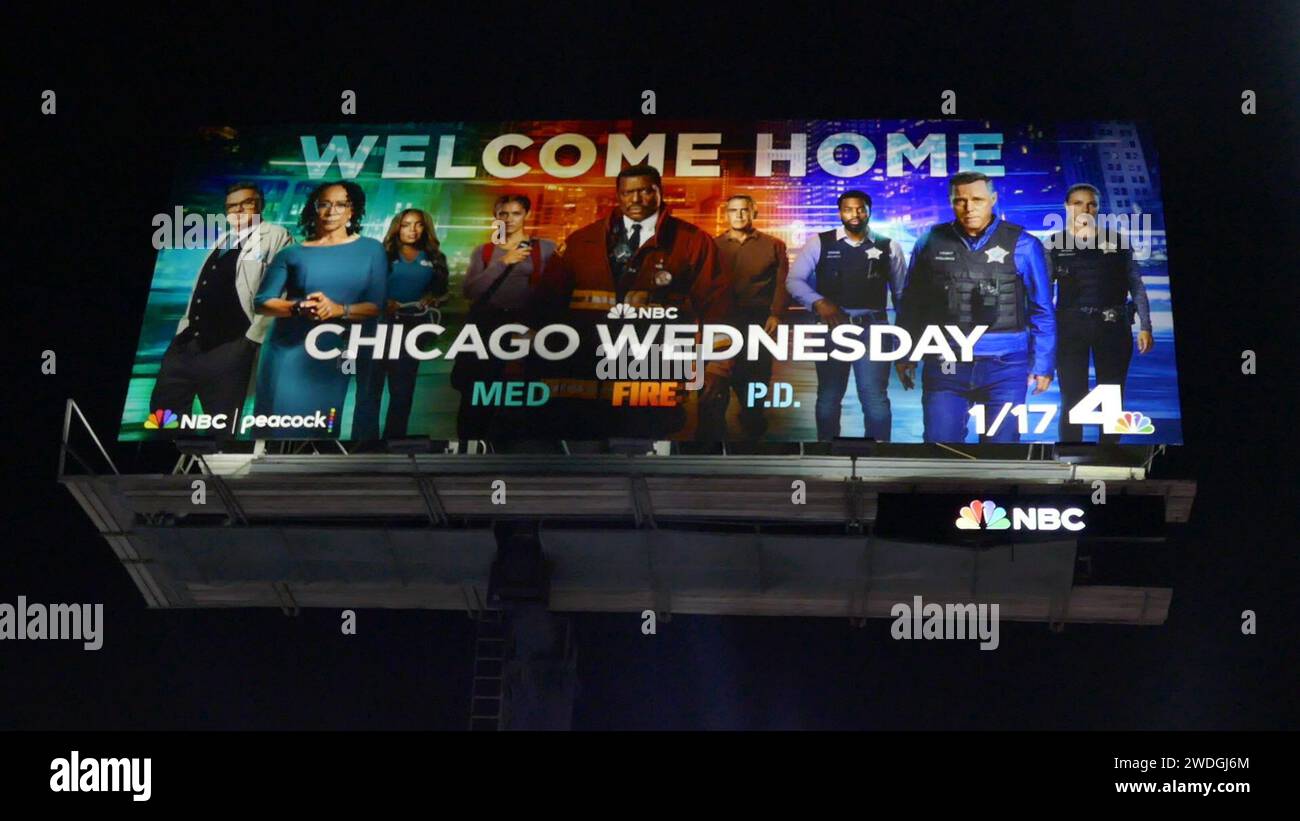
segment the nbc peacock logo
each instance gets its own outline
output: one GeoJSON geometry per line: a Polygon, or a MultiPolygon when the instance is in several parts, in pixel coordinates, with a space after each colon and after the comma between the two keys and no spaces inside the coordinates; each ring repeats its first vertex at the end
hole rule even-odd
{"type": "Polygon", "coordinates": [[[1141,412],[1124,412],[1115,422],[1115,433],[1126,434],[1152,434],[1155,429],[1152,421],[1141,412]]]}
{"type": "Polygon", "coordinates": [[[1011,528],[1011,523],[1007,516],[1007,511],[991,500],[973,500],[967,505],[962,507],[955,524],[958,529],[973,530],[983,529],[988,530],[1003,530],[1011,528]]]}
{"type": "Polygon", "coordinates": [[[179,418],[173,411],[165,409],[157,409],[148,416],[143,424],[144,429],[148,430],[171,429],[175,429],[180,426],[180,422],[179,418]]]}
{"type": "Polygon", "coordinates": [[[615,303],[606,314],[607,319],[653,319],[658,320],[667,319],[674,320],[678,318],[678,306],[651,305],[635,306],[628,303],[615,303]]]}

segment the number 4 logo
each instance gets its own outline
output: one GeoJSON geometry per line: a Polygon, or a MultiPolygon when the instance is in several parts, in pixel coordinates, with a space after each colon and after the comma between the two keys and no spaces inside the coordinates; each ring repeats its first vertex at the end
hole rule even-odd
{"type": "Polygon", "coordinates": [[[1103,433],[1112,434],[1152,434],[1155,429],[1151,420],[1139,411],[1123,411],[1120,386],[1112,384],[1099,385],[1090,392],[1068,412],[1068,422],[1077,425],[1100,425],[1103,433]]]}

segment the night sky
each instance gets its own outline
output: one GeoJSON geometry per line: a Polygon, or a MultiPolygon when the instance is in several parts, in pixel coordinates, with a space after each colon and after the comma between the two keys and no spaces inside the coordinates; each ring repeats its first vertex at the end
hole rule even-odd
{"type": "Polygon", "coordinates": [[[335,121],[341,89],[354,89],[361,122],[639,117],[641,89],[654,89],[663,118],[901,118],[938,116],[942,90],[957,90],[959,118],[1025,120],[1137,119],[1150,123],[1160,160],[1186,445],[1156,462],[1155,477],[1195,478],[1199,485],[1191,523],[1173,532],[1172,608],[1163,627],[1072,625],[1055,635],[1043,624],[1003,623],[997,652],[981,652],[975,642],[894,642],[885,618],[855,629],[844,619],[676,617],[643,637],[638,614],[577,614],[580,686],[574,729],[1296,729],[1296,480],[1294,435],[1296,268],[1293,249],[1297,171],[1296,6],[1232,20],[1151,15],[1116,5],[1114,14],[1027,17],[986,3],[977,20],[873,8],[853,26],[832,24],[841,3],[819,24],[791,5],[779,39],[750,39],[755,11],[675,29],[670,15],[633,14],[638,31],[593,19],[550,19],[554,39],[530,20],[512,19],[504,36],[478,22],[373,20],[333,39],[289,18],[241,27],[223,19],[184,47],[161,16],[130,39],[49,30],[58,50],[11,73],[11,144],[5,274],[17,290],[7,302],[10,424],[0,602],[103,602],[107,620],[103,650],[85,653],[73,642],[0,643],[0,729],[464,729],[474,631],[465,613],[360,611],[357,636],[341,636],[337,611],[151,611],[73,498],[54,481],[64,400],[73,396],[102,435],[111,436],[118,420],[154,264],[150,217],[169,210],[178,141],[199,125],[335,121]],[[58,115],[39,115],[40,92],[57,90],[58,115]],[[1258,114],[1241,114],[1242,89],[1258,92],[1258,114]],[[57,352],[57,375],[40,374],[41,351],[57,352]],[[1258,613],[1258,635],[1240,633],[1244,609],[1258,613]],[[1256,351],[1258,374],[1241,374],[1241,354],[1256,351]]]}

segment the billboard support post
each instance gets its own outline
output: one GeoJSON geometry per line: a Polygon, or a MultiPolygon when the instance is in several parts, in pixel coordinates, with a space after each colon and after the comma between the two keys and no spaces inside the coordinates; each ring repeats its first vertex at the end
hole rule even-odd
{"type": "Polygon", "coordinates": [[[94,476],[95,472],[89,465],[70,445],[71,425],[73,411],[74,412],[115,475],[121,475],[111,458],[82,412],[73,399],[69,398],[66,403],[57,473],[57,478],[61,479],[65,476],[66,457],[69,453],[86,470],[94,476]]]}

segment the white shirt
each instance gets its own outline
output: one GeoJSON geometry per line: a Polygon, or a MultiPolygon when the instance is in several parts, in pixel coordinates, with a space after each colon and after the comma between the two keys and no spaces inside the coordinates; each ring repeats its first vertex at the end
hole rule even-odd
{"type": "Polygon", "coordinates": [[[853,239],[842,225],[836,229],[836,241],[844,241],[852,247],[858,247],[868,240],[868,235],[864,234],[863,239],[853,239]]]}
{"type": "Polygon", "coordinates": [[[626,236],[630,237],[633,225],[640,224],[641,226],[638,248],[646,243],[650,237],[654,235],[659,212],[656,213],[638,223],[623,215],[623,219],[626,236]]]}
{"type": "Polygon", "coordinates": [[[232,232],[227,231],[218,238],[216,246],[217,250],[224,250],[234,248],[243,248],[249,236],[257,229],[257,225],[255,224],[245,228],[236,234],[232,232]]]}

